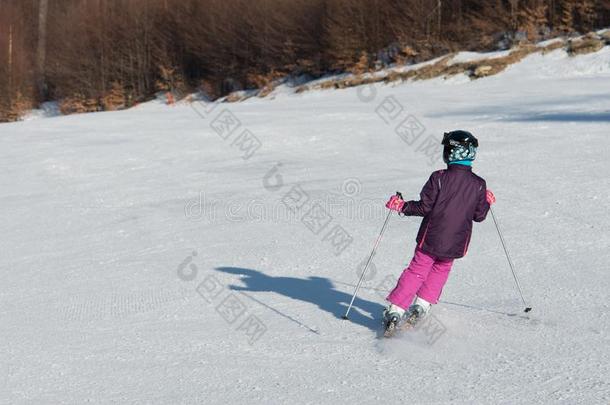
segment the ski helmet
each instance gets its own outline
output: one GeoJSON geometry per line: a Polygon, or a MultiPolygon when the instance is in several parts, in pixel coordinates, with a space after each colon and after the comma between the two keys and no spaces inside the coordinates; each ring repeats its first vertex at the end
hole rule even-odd
{"type": "Polygon", "coordinates": [[[444,134],[442,145],[444,145],[443,156],[445,163],[447,163],[458,161],[472,161],[475,159],[478,146],[478,140],[470,132],[462,130],[455,130],[444,134]]]}

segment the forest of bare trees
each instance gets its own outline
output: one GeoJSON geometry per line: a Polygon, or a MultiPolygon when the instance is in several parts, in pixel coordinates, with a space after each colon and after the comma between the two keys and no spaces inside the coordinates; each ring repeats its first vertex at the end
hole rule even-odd
{"type": "Polygon", "coordinates": [[[64,112],[108,110],[126,107],[151,97],[158,91],[175,90],[204,90],[211,97],[218,97],[236,89],[261,87],[278,78],[303,75],[315,77],[325,73],[377,67],[390,63],[409,63],[456,50],[488,50],[526,40],[534,41],[558,34],[582,33],[610,24],[610,0],[186,0],[0,0],[0,121],[15,120],[21,112],[48,100],[58,100],[64,112]]]}

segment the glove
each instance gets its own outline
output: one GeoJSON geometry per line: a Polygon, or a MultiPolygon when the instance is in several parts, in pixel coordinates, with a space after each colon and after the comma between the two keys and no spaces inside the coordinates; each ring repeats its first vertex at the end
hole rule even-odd
{"type": "Polygon", "coordinates": [[[487,190],[486,193],[486,199],[488,203],[490,206],[496,202],[496,200],[495,196],[491,190],[487,190]]]}
{"type": "Polygon", "coordinates": [[[403,207],[405,203],[401,198],[396,195],[393,195],[386,204],[386,208],[399,212],[399,213],[402,212],[403,207]]]}

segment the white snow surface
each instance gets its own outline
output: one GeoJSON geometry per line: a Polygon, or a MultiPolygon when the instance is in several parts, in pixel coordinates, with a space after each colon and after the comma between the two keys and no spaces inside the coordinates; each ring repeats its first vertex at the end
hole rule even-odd
{"type": "Polygon", "coordinates": [[[569,59],[563,51],[529,57],[498,75],[474,81],[441,80],[278,95],[273,99],[253,99],[237,104],[164,106],[156,101],[128,111],[67,116],[0,125],[0,207],[2,288],[0,294],[0,404],[116,403],[157,404],[380,404],[607,404],[610,400],[609,292],[610,288],[610,164],[610,52],[608,47],[594,54],[569,59]],[[497,195],[495,210],[532,312],[525,315],[491,217],[476,226],[467,257],[457,261],[428,326],[389,340],[377,338],[385,294],[412,256],[419,219],[392,217],[348,322],[341,319],[358,277],[357,267],[368,255],[385,218],[384,200],[398,189],[409,199],[415,198],[431,171],[442,168],[439,140],[443,131],[460,128],[472,131],[481,141],[474,169],[497,195]],[[325,228],[312,230],[301,220],[318,201],[331,217],[325,228]],[[232,113],[242,125],[225,140],[213,130],[222,110],[232,113]],[[327,234],[339,224],[354,240],[337,256],[327,234]],[[426,128],[419,139],[416,125],[405,142],[393,130],[409,114],[426,128]],[[262,145],[247,161],[242,158],[244,128],[259,139],[262,145]],[[421,145],[429,137],[433,140],[431,165],[421,145]],[[309,198],[301,208],[292,204],[299,189],[309,198]],[[388,109],[388,100],[398,101],[404,110],[388,109]]]}
{"type": "Polygon", "coordinates": [[[483,59],[490,59],[502,57],[509,55],[512,50],[503,50],[501,51],[497,51],[484,53],[478,52],[468,52],[464,51],[458,53],[450,60],[449,65],[458,63],[471,62],[483,59]]]}
{"type": "Polygon", "coordinates": [[[23,121],[27,121],[44,118],[48,118],[60,116],[61,112],[59,106],[57,102],[45,102],[37,109],[32,110],[26,114],[20,119],[23,121]]]}

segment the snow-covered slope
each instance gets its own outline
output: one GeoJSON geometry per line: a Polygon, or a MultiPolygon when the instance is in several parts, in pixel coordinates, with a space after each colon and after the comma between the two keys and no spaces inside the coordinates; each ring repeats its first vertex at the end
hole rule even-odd
{"type": "Polygon", "coordinates": [[[529,57],[496,76],[473,81],[458,78],[291,94],[279,92],[274,99],[252,99],[239,104],[164,106],[153,102],[128,111],[52,118],[0,126],[0,207],[2,288],[0,294],[0,403],[313,403],[508,404],[531,403],[606,404],[610,399],[608,293],[610,286],[610,182],[608,176],[610,149],[610,48],[596,53],[569,59],[563,51],[529,57]],[[357,279],[358,265],[366,258],[384,220],[383,200],[397,189],[414,199],[431,171],[441,167],[439,140],[443,130],[470,129],[481,141],[475,168],[498,197],[496,211],[533,312],[524,314],[492,220],[477,225],[468,256],[456,263],[441,300],[426,327],[394,340],[376,339],[384,295],[412,255],[418,220],[393,217],[349,322],[340,320],[357,279]],[[340,231],[344,230],[353,242],[341,245],[340,231]],[[310,221],[312,208],[320,220],[310,221]]]}

